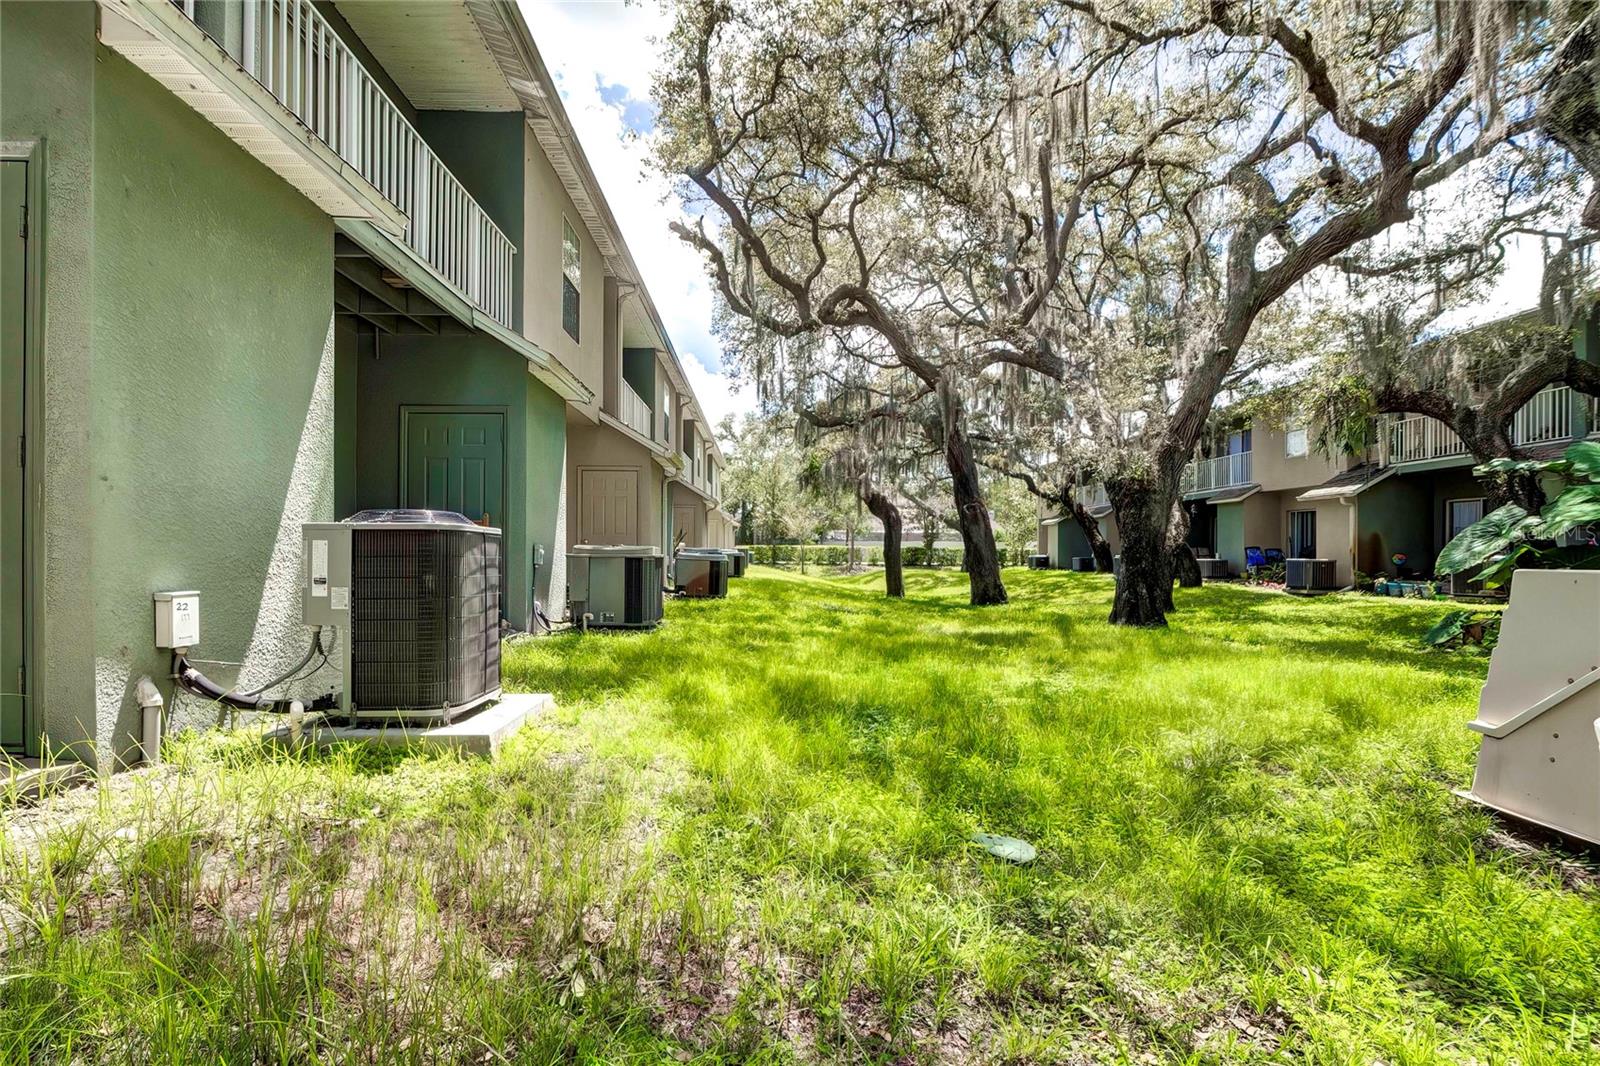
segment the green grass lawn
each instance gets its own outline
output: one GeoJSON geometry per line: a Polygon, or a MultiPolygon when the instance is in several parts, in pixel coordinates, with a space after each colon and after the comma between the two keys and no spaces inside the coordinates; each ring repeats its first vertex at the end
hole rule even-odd
{"type": "Polygon", "coordinates": [[[1450,796],[1469,780],[1477,740],[1466,730],[1487,665],[1482,656],[1424,651],[1416,641],[1447,605],[1342,596],[1306,600],[1227,586],[1180,592],[1169,632],[1109,628],[1110,581],[1094,575],[1008,571],[1009,606],[972,610],[961,574],[911,573],[905,603],[883,601],[880,576],[828,580],[757,569],[723,601],[675,602],[658,632],[560,636],[507,648],[507,686],[555,693],[560,706],[492,763],[375,754],[267,755],[248,736],[204,735],[175,743],[168,764],[13,816],[0,861],[0,917],[24,929],[0,961],[0,1062],[498,1062],[635,1061],[1593,1063],[1600,1060],[1600,879],[1554,851],[1511,847],[1489,818],[1450,796]],[[1004,865],[967,841],[977,829],[1027,838],[1040,852],[1030,866],[1004,865]]]}

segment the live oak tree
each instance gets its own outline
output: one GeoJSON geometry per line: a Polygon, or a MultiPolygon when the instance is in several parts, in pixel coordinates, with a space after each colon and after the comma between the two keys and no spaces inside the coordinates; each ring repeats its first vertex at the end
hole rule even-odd
{"type": "MultiPolygon", "coordinates": [[[[1514,417],[1549,385],[1566,384],[1591,396],[1600,396],[1600,364],[1579,359],[1573,335],[1597,309],[1592,300],[1583,300],[1556,314],[1534,309],[1504,320],[1444,337],[1424,339],[1419,336],[1425,321],[1410,320],[1394,307],[1355,318],[1347,342],[1330,355],[1308,384],[1307,393],[1315,407],[1323,451],[1331,451],[1340,441],[1356,440],[1378,415],[1426,415],[1452,430],[1477,465],[1530,457],[1514,436],[1514,417]]],[[[1527,512],[1537,512],[1545,502],[1538,471],[1512,462],[1500,462],[1484,473],[1489,510],[1514,501],[1527,512]]],[[[1382,449],[1391,442],[1369,441],[1382,449]]]]}
{"type": "MultiPolygon", "coordinates": [[[[915,383],[916,399],[934,401],[975,605],[1005,602],[992,526],[965,429],[963,384],[971,368],[959,342],[916,309],[906,264],[950,261],[939,239],[940,187],[960,181],[963,159],[982,138],[1006,81],[993,63],[979,9],[916,10],[875,3],[730,3],[702,0],[680,5],[655,95],[661,110],[660,161],[715,226],[674,226],[680,237],[703,252],[721,298],[732,311],[773,335],[794,338],[826,331],[872,335],[890,365],[915,383]]],[[[780,364],[751,368],[771,386],[794,385],[791,369],[780,364]]]]}
{"type": "MultiPolygon", "coordinates": [[[[1135,225],[1109,219],[1108,232],[1139,235],[1105,255],[1127,261],[1117,274],[1127,321],[1109,317],[1098,348],[1079,339],[1061,350],[1087,381],[1119,380],[1123,394],[1109,436],[1104,481],[1121,535],[1123,573],[1114,598],[1113,622],[1163,625],[1172,576],[1173,506],[1214,404],[1237,373],[1257,321],[1330,269],[1381,260],[1372,238],[1418,219],[1433,198],[1443,198],[1470,165],[1494,166],[1540,128],[1536,105],[1557,29],[1549,21],[1505,5],[1282,0],[1252,3],[1083,5],[1083,17],[1098,37],[1162,51],[1163,92],[1183,101],[1211,93],[1217,122],[1183,124],[1153,143],[1133,184],[1113,205],[1138,219],[1135,225]]],[[[1146,102],[1145,128],[1158,130],[1166,104],[1152,90],[1146,102]]]]}

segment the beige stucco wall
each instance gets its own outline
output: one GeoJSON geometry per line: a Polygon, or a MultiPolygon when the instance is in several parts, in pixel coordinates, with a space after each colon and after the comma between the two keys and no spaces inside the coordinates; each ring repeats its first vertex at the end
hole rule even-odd
{"type": "Polygon", "coordinates": [[[1245,568],[1245,547],[1276,548],[1288,554],[1288,512],[1298,510],[1311,510],[1317,513],[1317,556],[1336,560],[1340,585],[1349,584],[1353,579],[1354,528],[1352,510],[1337,500],[1299,502],[1297,490],[1280,492],[1258,492],[1240,502],[1219,505],[1218,538],[1218,556],[1229,560],[1236,574],[1245,568]],[[1234,530],[1242,530],[1242,536],[1234,534],[1234,530]]]}
{"type": "Polygon", "coordinates": [[[1294,502],[1292,498],[1287,508],[1298,510],[1314,510],[1317,514],[1317,557],[1334,559],[1338,567],[1338,581],[1341,586],[1352,584],[1356,543],[1355,508],[1336,499],[1313,502],[1294,502]]]}
{"type": "Polygon", "coordinates": [[[658,440],[667,441],[666,420],[671,419],[670,439],[674,447],[678,447],[680,436],[678,394],[672,385],[662,361],[658,357],[656,367],[657,378],[654,411],[658,440]]]}
{"type": "Polygon", "coordinates": [[[598,411],[604,388],[603,352],[605,336],[605,263],[582,219],[530,129],[525,132],[526,193],[523,248],[524,336],[553,354],[594,392],[594,400],[583,407],[592,415],[598,411]],[[579,342],[574,342],[561,326],[562,220],[564,216],[579,237],[581,248],[581,272],[579,342]]]}
{"type": "Polygon", "coordinates": [[[1286,489],[1304,489],[1321,484],[1348,467],[1350,461],[1344,458],[1331,459],[1312,449],[1306,456],[1290,457],[1286,455],[1286,433],[1282,427],[1258,423],[1252,426],[1251,480],[1268,492],[1286,489]]]}
{"type": "Polygon", "coordinates": [[[568,469],[570,536],[575,544],[582,533],[581,522],[584,513],[581,472],[587,468],[630,469],[637,472],[638,497],[636,503],[637,527],[636,542],[661,547],[662,516],[661,469],[644,445],[608,425],[589,425],[579,420],[570,420],[568,427],[568,469]]]}
{"type": "Polygon", "coordinates": [[[691,525],[685,529],[687,534],[684,545],[688,547],[699,547],[708,546],[707,538],[707,526],[706,501],[700,494],[680,483],[672,482],[669,497],[671,513],[681,506],[686,507],[690,511],[691,525]]]}

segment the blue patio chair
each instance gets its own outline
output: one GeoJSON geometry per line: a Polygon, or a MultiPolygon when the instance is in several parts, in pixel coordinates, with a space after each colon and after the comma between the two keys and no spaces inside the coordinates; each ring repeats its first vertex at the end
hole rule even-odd
{"type": "Polygon", "coordinates": [[[1267,560],[1265,555],[1260,547],[1247,546],[1245,550],[1245,560],[1247,569],[1254,569],[1266,565],[1267,560]]]}
{"type": "Polygon", "coordinates": [[[1267,565],[1278,565],[1285,563],[1285,555],[1281,550],[1274,548],[1269,548],[1265,550],[1265,561],[1267,565]]]}

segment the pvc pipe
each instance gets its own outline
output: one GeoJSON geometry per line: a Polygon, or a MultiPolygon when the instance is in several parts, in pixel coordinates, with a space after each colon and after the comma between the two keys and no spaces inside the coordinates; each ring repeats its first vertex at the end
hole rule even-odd
{"type": "Polygon", "coordinates": [[[304,704],[299,700],[293,700],[290,704],[288,719],[289,734],[291,742],[298,745],[302,736],[302,726],[304,710],[304,704]]]}
{"type": "Polygon", "coordinates": [[[163,699],[154,682],[147,676],[142,676],[137,683],[136,690],[141,712],[141,761],[147,765],[158,765],[160,761],[160,745],[162,734],[163,699]]]}

